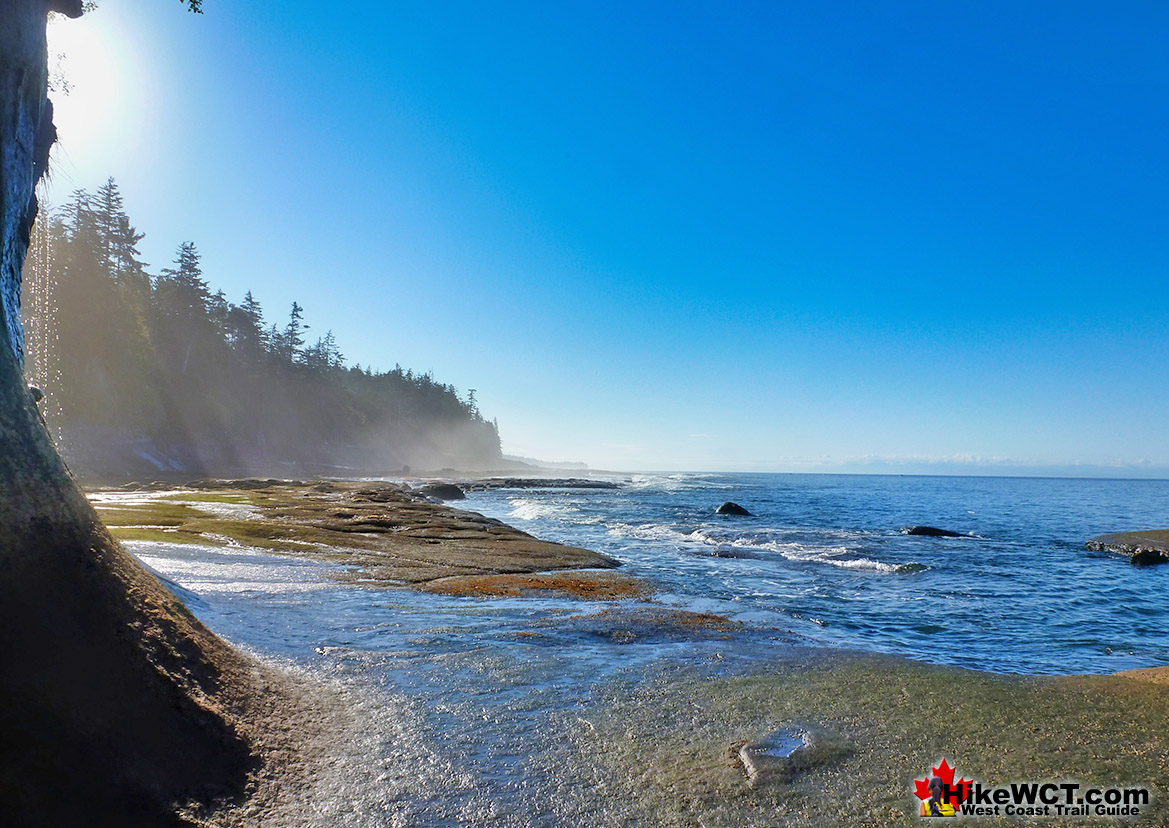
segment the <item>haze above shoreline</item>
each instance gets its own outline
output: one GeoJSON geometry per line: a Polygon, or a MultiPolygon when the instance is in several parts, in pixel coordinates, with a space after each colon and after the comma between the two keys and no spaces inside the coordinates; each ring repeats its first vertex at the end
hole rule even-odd
{"type": "Polygon", "coordinates": [[[1148,480],[1169,480],[1169,469],[1158,467],[1111,466],[1103,465],[1055,465],[1051,466],[1015,464],[994,465],[988,464],[924,463],[899,465],[874,462],[869,464],[851,463],[815,465],[777,464],[742,465],[723,467],[661,467],[613,468],[537,466],[538,470],[595,475],[600,474],[759,474],[948,477],[996,478],[1011,477],[1045,479],[1148,480]]]}

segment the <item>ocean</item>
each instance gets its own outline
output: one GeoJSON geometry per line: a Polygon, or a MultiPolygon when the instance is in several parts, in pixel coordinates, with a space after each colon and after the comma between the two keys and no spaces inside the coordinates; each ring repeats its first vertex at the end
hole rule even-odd
{"type": "MultiPolygon", "coordinates": [[[[829,647],[877,652],[998,673],[1044,674],[1101,673],[1169,663],[1166,605],[1169,567],[1135,568],[1123,556],[1085,551],[1087,538],[1105,532],[1166,526],[1169,509],[1169,481],[681,473],[613,475],[616,489],[531,488],[477,490],[456,505],[501,519],[540,537],[595,549],[620,559],[624,571],[657,585],[653,605],[724,616],[730,628],[684,630],[643,620],[639,600],[600,605],[563,598],[468,598],[341,584],[329,577],[330,566],[250,549],[126,542],[211,629],[252,653],[346,689],[362,722],[360,739],[332,746],[330,771],[315,778],[274,825],[555,827],[646,824],[646,810],[610,785],[612,770],[592,759],[587,734],[604,727],[616,697],[627,711],[652,710],[668,682],[747,675],[809,660],[829,647]],[[901,527],[926,524],[960,532],[956,539],[905,536],[901,527]],[[750,518],[715,515],[715,508],[728,499],[752,511],[750,518]]],[[[704,818],[706,825],[771,824],[730,811],[704,818]]]]}
{"type": "Polygon", "coordinates": [[[628,571],[664,585],[662,600],[727,616],[744,624],[776,626],[809,643],[892,653],[934,662],[1005,673],[1048,674],[1103,672],[1169,663],[1168,569],[1132,567],[1123,556],[1085,551],[1084,542],[1098,533],[1169,527],[1169,481],[1023,478],[679,473],[619,476],[620,490],[492,491],[472,494],[465,507],[499,518],[540,537],[603,551],[625,562],[628,571]],[[898,530],[911,525],[929,525],[962,533],[960,538],[907,537],[898,530]],[[715,508],[726,500],[745,506],[752,517],[715,516],[715,508]]]}

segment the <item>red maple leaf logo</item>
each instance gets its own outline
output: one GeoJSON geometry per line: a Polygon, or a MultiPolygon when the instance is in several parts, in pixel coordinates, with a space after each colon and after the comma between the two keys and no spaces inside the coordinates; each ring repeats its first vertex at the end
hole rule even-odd
{"type": "Polygon", "coordinates": [[[932,776],[940,778],[943,783],[958,792],[943,796],[944,800],[956,806],[969,795],[969,788],[971,781],[960,778],[958,784],[954,784],[954,778],[955,768],[949,765],[944,757],[940,764],[932,768],[932,773],[923,779],[915,779],[915,793],[918,798],[924,801],[930,798],[929,782],[932,776]]]}

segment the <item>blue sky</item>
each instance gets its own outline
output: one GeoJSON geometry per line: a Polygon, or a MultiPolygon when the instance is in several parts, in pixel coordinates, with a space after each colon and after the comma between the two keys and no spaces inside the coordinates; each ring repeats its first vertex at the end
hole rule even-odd
{"type": "Polygon", "coordinates": [[[608,468],[1165,474],[1169,467],[1169,232],[1169,50],[1169,8],[1159,3],[983,3],[972,6],[932,3],[412,3],[207,0],[202,17],[160,0],[107,0],[87,19],[54,25],[74,91],[59,105],[62,137],[51,197],[117,178],[154,267],[165,265],[183,239],[199,245],[208,278],[236,301],[250,288],[278,320],[295,298],[318,333],[332,328],[349,360],[388,369],[397,362],[476,392],[484,412],[499,419],[505,451],[608,468]]]}

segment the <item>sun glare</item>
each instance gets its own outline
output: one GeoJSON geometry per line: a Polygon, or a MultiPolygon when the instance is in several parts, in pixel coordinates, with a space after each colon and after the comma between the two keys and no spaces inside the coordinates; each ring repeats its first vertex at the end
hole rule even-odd
{"type": "Polygon", "coordinates": [[[90,152],[106,144],[112,139],[122,113],[123,95],[119,93],[123,85],[117,53],[100,24],[85,17],[76,20],[54,17],[48,28],[48,46],[54,117],[63,147],[71,153],[81,146],[90,152]]]}

